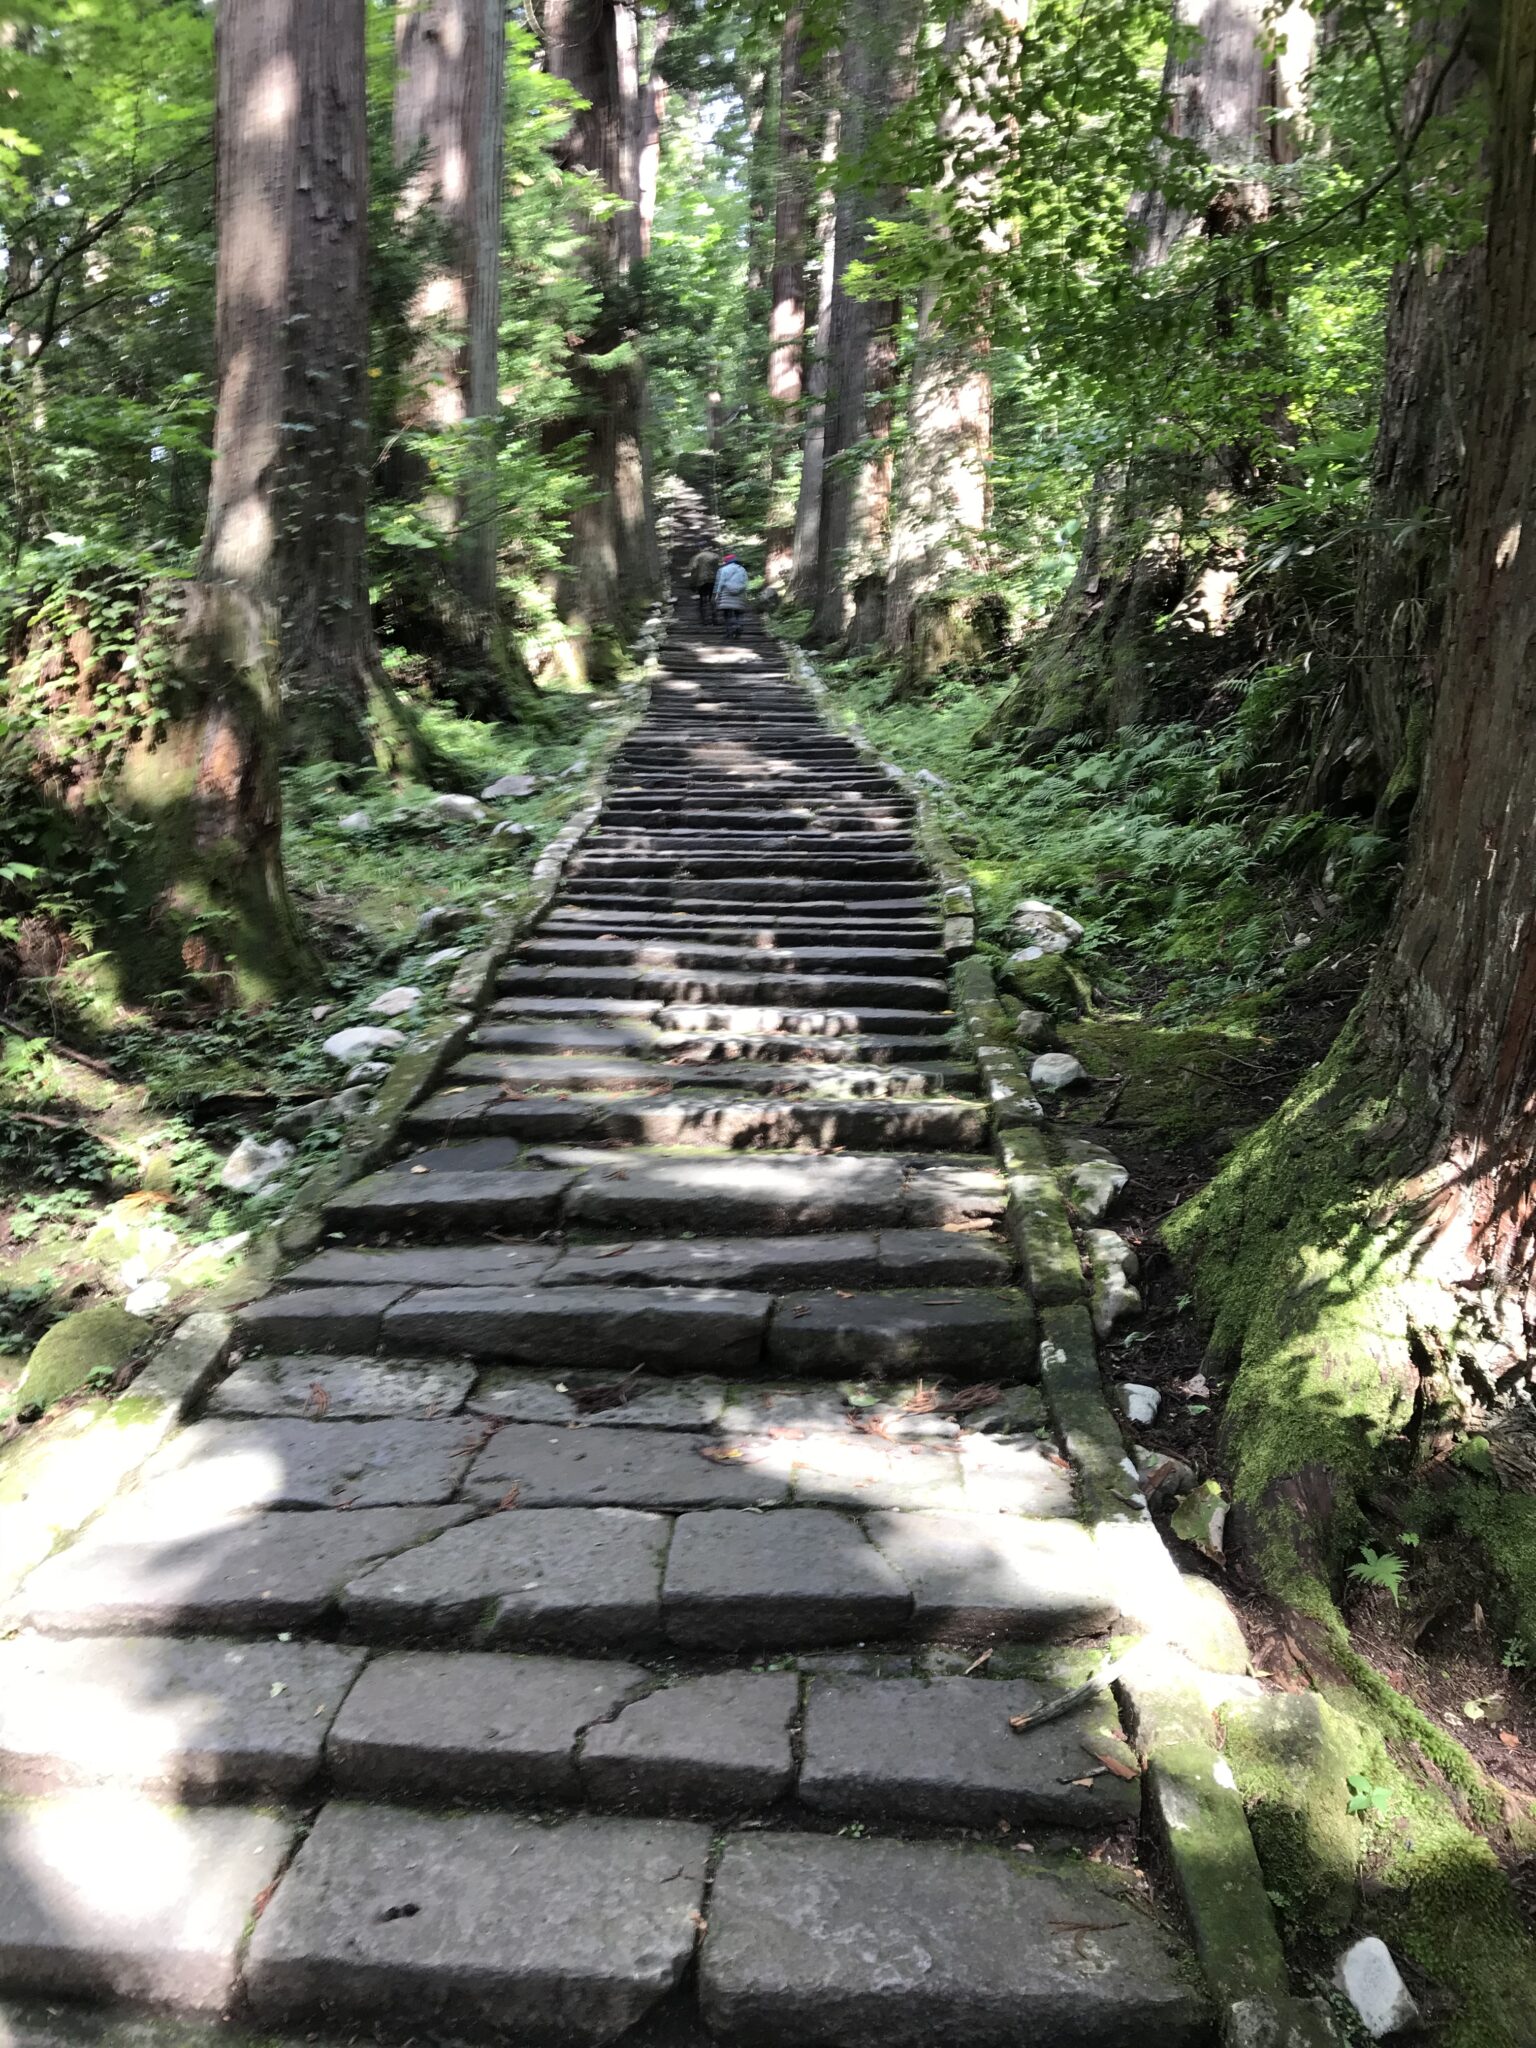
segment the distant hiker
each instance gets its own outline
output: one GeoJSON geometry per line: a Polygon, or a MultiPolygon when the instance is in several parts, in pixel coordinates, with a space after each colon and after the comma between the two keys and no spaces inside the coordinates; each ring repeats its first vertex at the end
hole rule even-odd
{"type": "Polygon", "coordinates": [[[712,595],[720,562],[718,553],[706,544],[696,552],[690,563],[688,573],[689,585],[696,597],[701,625],[713,624],[714,612],[712,595]]]}
{"type": "Polygon", "coordinates": [[[713,587],[713,603],[722,620],[728,637],[733,640],[740,638],[746,610],[747,572],[733,554],[727,553],[720,565],[713,587]]]}

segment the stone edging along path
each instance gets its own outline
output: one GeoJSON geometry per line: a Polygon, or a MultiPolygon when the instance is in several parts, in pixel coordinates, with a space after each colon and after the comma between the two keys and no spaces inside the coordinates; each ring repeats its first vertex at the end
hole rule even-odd
{"type": "MultiPolygon", "coordinates": [[[[462,991],[475,1012],[393,1082],[360,1151],[287,1226],[294,1268],[229,1331],[193,1318],[136,1386],[143,1469],[9,1593],[0,1691],[0,1994],[94,1999],[281,2030],[327,2026],[559,2045],[818,2042],[826,2047],[1319,2041],[1321,2016],[1291,2000],[1240,1805],[1212,1742],[1211,1706],[1245,1680],[1234,1632],[1178,1574],[1143,1510],[1100,1384],[1080,1259],[951,862],[893,774],[823,724],[789,660],[757,638],[737,647],[672,627],[644,719],[615,735],[605,796],[535,879],[549,890],[462,991]],[[1183,1898],[1210,1997],[1134,1856],[1143,1801],[1183,1898]]],[[[30,2048],[85,2022],[18,2021],[30,2048]]]]}

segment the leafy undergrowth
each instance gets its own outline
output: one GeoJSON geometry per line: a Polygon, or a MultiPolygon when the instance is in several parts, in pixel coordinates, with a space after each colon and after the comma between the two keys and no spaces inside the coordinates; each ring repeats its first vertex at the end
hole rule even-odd
{"type": "Polygon", "coordinates": [[[316,985],[302,998],[248,1014],[200,1010],[183,996],[131,1009],[113,999],[111,963],[95,951],[89,919],[62,903],[45,939],[27,933],[34,956],[53,967],[22,979],[0,1033],[0,1418],[32,1346],[63,1315],[100,1300],[125,1300],[146,1318],[146,1334],[196,1306],[228,1305],[258,1291],[267,1271],[273,1227],[310,1167],[341,1141],[340,1120],[323,1118],[305,1130],[306,1111],[339,1087],[345,1070],[321,1051],[326,1036],[360,1022],[420,1033],[438,1014],[456,963],[434,954],[475,948],[585,785],[579,757],[612,707],[573,696],[549,700],[536,730],[481,723],[429,709],[423,720],[434,748],[452,767],[454,790],[474,795],[502,774],[526,771],[539,780],[530,797],[489,803],[486,823],[461,822],[429,811],[434,791],[335,763],[295,769],[285,781],[286,870],[316,957],[316,985]],[[280,1178],[259,1193],[232,1193],[219,1180],[232,1148],[247,1135],[265,1143],[281,1132],[296,1149],[280,1178]],[[394,984],[420,988],[422,1000],[404,1018],[369,1014],[368,1003],[394,984]],[[469,914],[454,930],[422,932],[421,913],[446,904],[469,914]],[[503,819],[532,828],[527,841],[490,832],[503,819]],[[361,812],[369,826],[342,828],[361,812]]]}

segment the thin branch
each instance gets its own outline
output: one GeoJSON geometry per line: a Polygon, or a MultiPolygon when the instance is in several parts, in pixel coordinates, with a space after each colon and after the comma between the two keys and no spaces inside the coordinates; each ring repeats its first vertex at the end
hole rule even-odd
{"type": "Polygon", "coordinates": [[[27,282],[0,296],[0,318],[8,318],[12,309],[51,285],[56,275],[78,260],[122,222],[139,202],[163,184],[188,178],[212,161],[205,156],[196,160],[183,162],[179,170],[174,169],[175,161],[161,166],[136,183],[116,206],[81,229],[75,238],[27,282]]]}
{"type": "Polygon", "coordinates": [[[1430,82],[1421,109],[1402,136],[1398,155],[1390,166],[1359,191],[1346,198],[1326,214],[1291,235],[1274,240],[1223,271],[1183,289],[1155,295],[1163,303],[1196,298],[1236,278],[1254,264],[1323,233],[1351,212],[1366,208],[1388,185],[1405,172],[1413,151],[1435,111],[1437,99],[1468,38],[1469,22],[1463,22],[1430,82]]]}

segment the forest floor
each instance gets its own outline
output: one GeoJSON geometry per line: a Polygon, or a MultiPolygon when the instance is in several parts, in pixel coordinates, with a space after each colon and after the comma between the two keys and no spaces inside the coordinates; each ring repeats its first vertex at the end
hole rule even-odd
{"type": "Polygon", "coordinates": [[[47,1329],[78,1308],[127,1300],[144,1319],[145,1346],[192,1308],[236,1304],[261,1289],[272,1231],[309,1170],[340,1142],[343,1120],[325,1109],[347,1071],[322,1049],[329,1035],[358,1024],[421,1032],[441,1013],[456,954],[475,946],[583,789],[582,753],[612,712],[607,699],[550,696],[533,728],[480,722],[431,709],[424,724],[449,778],[438,790],[394,783],[376,771],[329,764],[291,771],[285,782],[284,854],[289,883],[316,957],[316,984],[298,998],[246,1016],[171,1001],[148,1010],[115,1000],[111,956],[93,945],[87,917],[37,920],[15,933],[0,1012],[0,1424],[30,1350],[47,1329]],[[294,1154],[274,1181],[243,1192],[220,1180],[231,1151],[244,1139],[287,1141],[294,1154]],[[474,796],[507,774],[532,777],[529,794],[487,800],[482,819],[460,819],[431,807],[439,794],[474,796]],[[420,989],[420,998],[404,1016],[370,1013],[369,1004],[395,986],[420,989]],[[471,910],[434,928],[425,914],[448,901],[471,910]]]}

